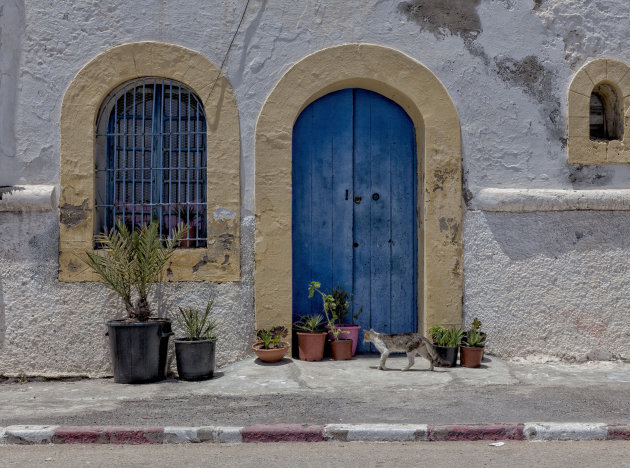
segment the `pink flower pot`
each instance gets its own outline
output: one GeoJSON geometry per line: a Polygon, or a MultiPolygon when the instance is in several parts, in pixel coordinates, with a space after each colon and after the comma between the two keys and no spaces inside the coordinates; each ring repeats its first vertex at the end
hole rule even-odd
{"type": "MultiPolygon", "coordinates": [[[[354,324],[341,324],[336,326],[343,331],[347,331],[350,333],[340,333],[339,338],[340,340],[345,339],[352,339],[352,356],[355,355],[358,342],[359,338],[360,325],[354,324]]],[[[333,342],[334,339],[333,335],[330,331],[328,334],[328,339],[333,342]]],[[[331,328],[328,326],[324,327],[329,330],[331,328]]]]}

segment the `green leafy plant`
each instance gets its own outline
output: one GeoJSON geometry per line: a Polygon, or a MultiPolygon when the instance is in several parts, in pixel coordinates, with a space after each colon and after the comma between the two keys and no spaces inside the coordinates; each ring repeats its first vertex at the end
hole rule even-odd
{"type": "Polygon", "coordinates": [[[210,316],[214,301],[210,300],[205,308],[204,312],[194,307],[179,307],[179,313],[176,317],[177,322],[186,335],[186,337],[189,341],[210,340],[214,340],[217,338],[216,331],[219,325],[218,321],[210,316]]]}
{"type": "Polygon", "coordinates": [[[463,334],[463,329],[459,328],[452,327],[447,330],[446,334],[446,338],[447,346],[452,347],[458,347],[461,342],[463,334]]]}
{"type": "MultiPolygon", "coordinates": [[[[344,324],[346,319],[350,313],[350,306],[354,299],[353,294],[347,292],[344,288],[339,285],[337,285],[333,290],[331,294],[335,302],[336,306],[335,312],[337,316],[337,323],[344,324]]],[[[355,323],[363,312],[363,307],[361,306],[359,310],[352,313],[350,323],[355,323]]]]}
{"type": "Polygon", "coordinates": [[[315,291],[321,296],[323,303],[323,311],[325,315],[327,323],[333,336],[335,341],[338,341],[341,333],[349,334],[350,332],[346,330],[341,330],[336,324],[338,317],[336,313],[337,304],[332,294],[328,294],[321,291],[321,283],[313,281],[309,285],[309,298],[313,298],[315,291]]]}
{"type": "Polygon", "coordinates": [[[470,347],[485,347],[485,335],[480,330],[482,324],[476,317],[472,323],[471,328],[465,332],[463,342],[464,345],[470,347]]]}
{"type": "Polygon", "coordinates": [[[338,323],[343,323],[346,318],[349,314],[350,310],[350,302],[353,300],[353,296],[344,289],[338,284],[333,290],[331,294],[335,302],[336,306],[335,312],[338,318],[338,323]]]}
{"type": "Polygon", "coordinates": [[[445,346],[445,344],[440,343],[446,343],[445,336],[446,332],[447,332],[446,328],[440,325],[436,325],[428,329],[428,333],[432,340],[439,346],[445,346]]]}
{"type": "Polygon", "coordinates": [[[288,330],[283,326],[277,326],[270,329],[261,329],[257,331],[257,338],[261,340],[263,345],[262,348],[265,349],[273,349],[280,348],[280,340],[288,335],[288,330]]]}
{"type": "Polygon", "coordinates": [[[137,230],[130,229],[121,222],[117,220],[116,229],[97,235],[96,242],[104,248],[93,252],[86,252],[85,263],[104,281],[107,286],[118,294],[123,302],[130,320],[147,321],[151,314],[151,308],[148,301],[148,297],[154,284],[158,282],[165,266],[188,229],[186,225],[180,224],[174,228],[169,238],[165,240],[160,237],[157,223],[140,226],[137,230]]]}
{"type": "Polygon", "coordinates": [[[430,328],[428,332],[432,339],[438,346],[449,347],[458,347],[462,339],[463,333],[462,329],[458,328],[452,327],[448,329],[441,325],[437,325],[430,328]]]}
{"type": "Polygon", "coordinates": [[[299,331],[310,333],[316,333],[322,331],[324,321],[324,317],[320,314],[314,314],[312,315],[306,315],[301,317],[298,321],[294,322],[294,327],[299,331]]]}

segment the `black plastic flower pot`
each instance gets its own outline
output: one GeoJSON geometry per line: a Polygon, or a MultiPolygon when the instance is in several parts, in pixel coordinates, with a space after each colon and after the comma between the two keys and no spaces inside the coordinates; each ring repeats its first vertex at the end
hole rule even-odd
{"type": "Polygon", "coordinates": [[[457,363],[458,351],[459,347],[449,347],[433,345],[440,358],[449,362],[451,367],[455,367],[457,363]]]}
{"type": "Polygon", "coordinates": [[[107,322],[114,376],[114,381],[118,383],[136,384],[153,382],[164,379],[168,338],[173,334],[170,330],[170,321],[163,319],[158,319],[145,322],[129,322],[121,320],[107,322]]]}
{"type": "Polygon", "coordinates": [[[212,379],[215,366],[215,350],[216,340],[204,340],[194,341],[183,339],[174,339],[175,345],[176,357],[179,379],[193,381],[212,379]]]}

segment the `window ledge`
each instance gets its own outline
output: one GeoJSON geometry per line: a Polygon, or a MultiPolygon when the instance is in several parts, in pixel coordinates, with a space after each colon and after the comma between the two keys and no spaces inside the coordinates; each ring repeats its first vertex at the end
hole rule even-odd
{"type": "Polygon", "coordinates": [[[48,211],[54,210],[55,204],[55,185],[14,185],[12,186],[4,186],[0,187],[0,212],[48,211]]]}
{"type": "Polygon", "coordinates": [[[473,200],[473,209],[485,211],[500,212],[522,212],[555,211],[597,210],[606,211],[621,211],[630,210],[630,189],[569,190],[565,189],[520,189],[486,188],[481,190],[473,200]]]}

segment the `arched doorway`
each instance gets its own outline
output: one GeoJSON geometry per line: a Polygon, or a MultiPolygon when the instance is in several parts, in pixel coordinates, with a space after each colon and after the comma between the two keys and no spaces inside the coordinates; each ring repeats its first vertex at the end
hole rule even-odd
{"type": "Polygon", "coordinates": [[[294,124],[303,110],[311,103],[330,93],[348,88],[360,88],[373,91],[397,103],[412,120],[416,136],[417,172],[416,213],[422,227],[417,233],[418,245],[417,316],[418,330],[423,331],[435,324],[461,325],[463,264],[461,235],[462,228],[461,140],[459,119],[454,105],[442,83],[427,67],[405,54],[390,48],[371,44],[345,44],[318,51],[299,61],[286,72],[272,91],[262,107],[256,127],[255,204],[255,327],[262,328],[278,325],[291,327],[293,295],[292,218],[292,137],[294,124]]]}
{"type": "MultiPolygon", "coordinates": [[[[400,106],[380,94],[364,89],[351,88],[333,92],[314,101],[300,114],[293,128],[292,187],[293,320],[306,313],[321,313],[321,302],[307,299],[307,285],[312,281],[319,281],[327,290],[339,286],[352,293],[351,314],[363,310],[356,320],[364,329],[372,327],[383,333],[401,333],[417,331],[417,286],[416,146],[413,122],[400,106]]],[[[369,347],[360,342],[359,350],[367,351],[369,347]]]]}

